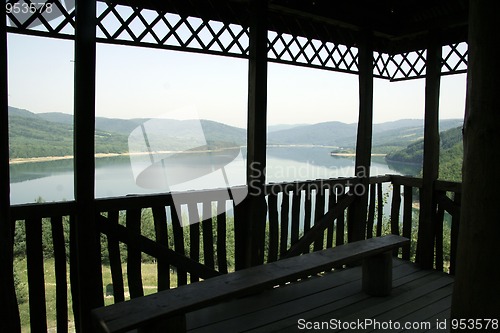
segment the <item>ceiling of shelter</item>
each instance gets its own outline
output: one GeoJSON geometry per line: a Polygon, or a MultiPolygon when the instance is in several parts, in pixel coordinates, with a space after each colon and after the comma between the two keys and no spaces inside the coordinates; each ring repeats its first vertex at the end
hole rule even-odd
{"type": "MultiPolygon", "coordinates": [[[[373,49],[386,53],[397,53],[426,48],[429,32],[438,31],[442,45],[466,41],[468,17],[468,0],[311,0],[269,0],[269,14],[268,21],[269,29],[294,35],[330,41],[350,46],[356,45],[363,31],[373,31],[373,49]]],[[[248,22],[250,0],[118,0],[112,2],[152,9],[168,11],[182,15],[198,17],[246,26],[248,22]]]]}
{"type": "Polygon", "coordinates": [[[406,35],[418,34],[430,29],[447,29],[453,26],[463,25],[467,23],[467,5],[468,1],[464,0],[357,0],[343,1],[321,0],[270,0],[271,6],[281,7],[285,9],[292,9],[318,17],[323,17],[341,26],[373,30],[377,34],[391,38],[399,38],[406,35]]]}
{"type": "Polygon", "coordinates": [[[277,13],[286,13],[300,17],[306,17],[313,21],[320,22],[330,27],[336,27],[340,31],[356,33],[362,31],[372,31],[375,38],[375,48],[385,52],[398,52],[421,48],[424,48],[429,32],[438,31],[442,44],[454,43],[466,40],[468,17],[468,0],[357,0],[343,1],[321,0],[270,0],[270,9],[277,13]]]}

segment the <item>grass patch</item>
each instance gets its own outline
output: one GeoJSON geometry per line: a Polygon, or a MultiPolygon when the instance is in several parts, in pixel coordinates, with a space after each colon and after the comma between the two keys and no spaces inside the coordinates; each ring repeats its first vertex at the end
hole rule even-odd
{"type": "MultiPolygon", "coordinates": [[[[29,296],[26,259],[16,259],[14,262],[14,269],[17,281],[16,286],[16,290],[21,321],[22,332],[30,332],[29,296]]],[[[56,291],[54,259],[44,259],[45,290],[48,332],[56,332],[56,291]]],[[[157,292],[157,267],[156,263],[142,263],[141,266],[144,295],[148,295],[157,292]]],[[[102,265],[104,304],[109,305],[114,304],[114,296],[106,296],[106,286],[112,283],[110,266],[102,265]]],[[[75,332],[71,295],[69,280],[69,265],[67,271],[68,305],[68,316],[69,320],[68,324],[70,332],[75,332]]],[[[127,274],[127,266],[125,262],[122,267],[124,281],[125,299],[130,299],[129,292],[127,274]]],[[[173,289],[177,284],[177,277],[175,273],[171,272],[170,276],[171,286],[173,289]]]]}

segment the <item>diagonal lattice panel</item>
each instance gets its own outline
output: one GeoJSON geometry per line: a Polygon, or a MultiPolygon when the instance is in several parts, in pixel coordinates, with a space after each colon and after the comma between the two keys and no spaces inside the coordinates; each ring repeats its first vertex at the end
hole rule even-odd
{"type": "Polygon", "coordinates": [[[390,80],[394,81],[418,78],[424,77],[426,68],[426,50],[420,50],[416,51],[409,52],[393,55],[391,57],[392,66],[388,64],[387,68],[390,76],[390,80]]]}
{"type": "MultiPolygon", "coordinates": [[[[99,42],[180,50],[225,55],[244,58],[248,57],[249,36],[247,27],[237,24],[205,19],[131,6],[117,4],[113,1],[98,1],[97,6],[97,36],[99,42]]],[[[320,37],[307,38],[287,33],[268,31],[268,57],[269,61],[357,74],[358,70],[357,48],[325,41],[320,37]]],[[[74,0],[7,0],[6,8],[7,31],[11,32],[59,38],[73,38],[75,22],[74,0]]],[[[395,81],[425,77],[426,57],[425,49],[412,52],[397,54],[390,54],[374,52],[374,76],[395,81]]],[[[442,75],[463,73],[467,72],[467,42],[442,46],[442,75]]]]}
{"type": "Polygon", "coordinates": [[[246,57],[248,53],[249,38],[247,29],[239,25],[220,22],[193,17],[186,17],[176,14],[119,5],[109,2],[99,4],[97,16],[97,36],[102,41],[116,43],[122,42],[128,44],[150,46],[198,51],[208,53],[220,53],[228,55],[246,57]]]}
{"type": "Polygon", "coordinates": [[[299,64],[305,66],[337,71],[353,73],[357,73],[358,69],[358,64],[357,49],[353,47],[349,47],[329,42],[325,42],[315,39],[311,39],[298,36],[294,36],[286,33],[279,33],[272,31],[268,31],[268,57],[270,61],[281,63],[299,64]]]}
{"type": "Polygon", "coordinates": [[[392,62],[391,57],[391,56],[385,53],[380,53],[375,51],[373,54],[374,56],[373,69],[374,77],[386,79],[390,79],[391,77],[390,71],[394,71],[395,67],[392,62]]]}
{"type": "Polygon", "coordinates": [[[443,46],[442,51],[442,72],[444,75],[449,74],[465,73],[467,71],[468,51],[468,47],[467,43],[463,42],[462,43],[452,44],[443,46]]]}
{"type": "Polygon", "coordinates": [[[75,19],[74,0],[7,0],[6,5],[7,31],[15,31],[21,33],[25,33],[29,31],[33,34],[37,34],[58,37],[72,35],[74,34],[75,19]]]}

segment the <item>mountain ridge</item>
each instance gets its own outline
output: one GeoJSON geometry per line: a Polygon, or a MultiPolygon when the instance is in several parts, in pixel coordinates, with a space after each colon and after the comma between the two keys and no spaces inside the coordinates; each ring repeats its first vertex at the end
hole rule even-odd
{"type": "MultiPolygon", "coordinates": [[[[131,133],[135,130],[138,138],[143,137],[142,126],[148,134],[148,139],[160,150],[188,149],[204,144],[212,148],[246,145],[246,129],[241,128],[209,120],[184,120],[135,118],[127,119],[96,117],[96,153],[123,153],[129,151],[128,142],[131,133]]],[[[56,156],[72,153],[72,145],[73,115],[58,112],[34,113],[24,109],[9,107],[9,122],[11,138],[11,158],[20,157],[56,156]]],[[[354,149],[356,144],[357,123],[346,124],[338,121],[331,121],[312,124],[282,125],[270,125],[267,136],[269,145],[311,145],[337,147],[354,149]]],[[[423,119],[403,119],[373,125],[373,153],[387,153],[402,148],[423,137],[423,119]]],[[[445,129],[462,124],[461,119],[440,120],[440,128],[445,129]]]]}

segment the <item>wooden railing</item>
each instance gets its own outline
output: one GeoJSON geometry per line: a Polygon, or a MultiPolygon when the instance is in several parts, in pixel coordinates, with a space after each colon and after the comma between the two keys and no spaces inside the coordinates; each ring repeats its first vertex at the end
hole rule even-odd
{"type": "Polygon", "coordinates": [[[268,184],[266,188],[268,207],[268,254],[267,261],[271,262],[283,258],[344,244],[346,232],[345,223],[345,211],[350,204],[355,199],[356,195],[350,191],[354,185],[358,183],[357,178],[340,178],[336,179],[320,180],[301,182],[268,184]]]}
{"type": "Polygon", "coordinates": [[[455,275],[457,255],[458,235],[460,223],[461,191],[461,184],[459,183],[443,181],[437,181],[435,185],[435,192],[437,208],[435,218],[435,245],[436,249],[435,268],[438,270],[443,270],[443,263],[444,257],[449,256],[449,273],[455,275]],[[445,222],[444,215],[445,211],[451,215],[451,220],[449,240],[449,253],[445,253],[443,247],[444,240],[446,239],[443,228],[445,222]]]}
{"type": "Polygon", "coordinates": [[[55,298],[57,332],[68,332],[68,320],[73,321],[70,315],[68,297],[68,286],[70,287],[73,300],[73,304],[77,304],[77,293],[74,288],[76,275],[76,261],[74,247],[74,231],[73,216],[75,207],[74,202],[64,202],[62,203],[50,203],[27,205],[16,205],[11,208],[11,215],[15,229],[15,241],[21,244],[16,244],[14,248],[22,253],[15,253],[15,259],[24,258],[26,262],[26,271],[15,272],[18,285],[17,290],[18,303],[26,301],[29,305],[29,314],[21,313],[21,318],[25,318],[29,315],[31,331],[47,331],[47,318],[46,297],[55,298]],[[45,256],[54,257],[54,272],[49,272],[45,267],[45,256]],[[47,275],[54,275],[55,289],[47,290],[47,275]],[[48,243],[53,245],[51,251],[47,250],[48,243]],[[22,285],[21,281],[27,281],[27,286],[22,285]],[[27,291],[28,295],[24,296],[21,291],[27,291]],[[68,280],[67,262],[69,266],[69,278],[68,280]]]}
{"type": "MultiPolygon", "coordinates": [[[[456,254],[458,239],[458,233],[460,221],[461,187],[461,183],[437,180],[434,185],[434,219],[432,223],[434,226],[434,251],[435,255],[434,264],[436,270],[444,270],[451,274],[455,273],[456,254]],[[448,212],[451,216],[449,223],[445,220],[445,212],[448,212]],[[446,229],[450,231],[449,235],[444,234],[444,227],[445,223],[449,224],[446,229]],[[444,264],[445,260],[450,266],[445,270],[444,264]]],[[[422,179],[416,178],[393,175],[391,178],[393,187],[391,209],[391,233],[404,236],[411,239],[412,246],[407,247],[402,249],[402,258],[406,260],[414,260],[418,252],[418,234],[417,236],[419,217],[418,210],[420,191],[422,187],[422,179]],[[403,196],[403,212],[402,221],[400,216],[401,206],[401,196],[403,196]],[[417,204],[416,210],[412,205],[417,204]],[[403,188],[403,195],[401,193],[401,188],[403,188]]]]}
{"type": "MultiPolygon", "coordinates": [[[[179,193],[172,194],[129,196],[118,198],[96,199],[95,204],[101,232],[103,265],[112,272],[113,300],[107,298],[107,302],[119,302],[145,294],[145,279],[156,281],[153,291],[166,289],[227,273],[235,268],[235,224],[240,222],[235,214],[232,201],[227,199],[227,189],[179,193]],[[156,278],[143,276],[145,255],[156,264],[156,278]]],[[[57,332],[68,332],[68,322],[78,321],[76,305],[80,296],[75,287],[77,283],[74,232],[75,202],[63,202],[13,206],[10,211],[17,230],[17,240],[24,240],[27,271],[16,274],[26,274],[29,288],[29,319],[31,327],[39,331],[47,331],[46,295],[56,299],[57,332]],[[54,258],[54,282],[47,283],[49,274],[44,267],[44,255],[54,258]],[[53,243],[48,254],[47,243],[53,243]]],[[[283,258],[344,244],[347,240],[348,208],[358,197],[353,189],[360,182],[355,178],[334,179],[268,184],[265,189],[268,211],[266,235],[265,262],[272,262],[283,258]]],[[[406,260],[414,260],[418,241],[416,230],[418,221],[418,191],[422,184],[421,179],[388,175],[370,178],[368,191],[367,238],[389,233],[400,234],[411,239],[412,244],[402,249],[400,256],[406,260]],[[384,206],[392,182],[392,199],[390,205],[390,219],[384,206]],[[403,213],[400,219],[401,199],[403,197],[403,213]]],[[[436,202],[435,227],[435,268],[442,270],[444,261],[450,261],[449,272],[454,274],[460,210],[460,183],[437,181],[435,185],[436,202]],[[443,235],[444,211],[452,215],[450,235],[443,235]],[[450,254],[446,253],[442,244],[450,242],[450,254]]],[[[232,188],[232,193],[236,194],[246,188],[232,188]]]]}

